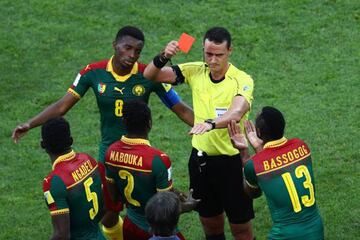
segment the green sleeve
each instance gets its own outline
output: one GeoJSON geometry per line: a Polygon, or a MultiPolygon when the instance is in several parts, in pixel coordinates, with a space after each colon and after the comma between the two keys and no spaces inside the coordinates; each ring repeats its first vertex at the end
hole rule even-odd
{"type": "Polygon", "coordinates": [[[61,178],[59,176],[55,175],[51,180],[51,183],[50,192],[56,207],[56,210],[66,209],[69,207],[67,201],[66,202],[67,194],[67,190],[65,185],[61,178]]]}
{"type": "Polygon", "coordinates": [[[162,159],[160,157],[156,156],[155,156],[152,162],[152,172],[154,175],[156,181],[156,185],[157,191],[164,191],[169,190],[172,186],[170,171],[171,171],[171,166],[168,167],[164,164],[168,164],[168,162],[164,163],[162,159]]]}
{"type": "Polygon", "coordinates": [[[244,168],[244,176],[246,181],[249,186],[254,188],[258,188],[257,178],[254,167],[253,160],[249,159],[245,165],[244,168]]]}
{"type": "Polygon", "coordinates": [[[83,97],[87,91],[89,87],[91,87],[92,82],[91,77],[92,73],[90,72],[88,72],[83,75],[82,74],[78,80],[78,78],[80,74],[78,76],[75,80],[74,84],[73,85],[73,89],[76,93],[80,95],[80,97],[83,97]]]}

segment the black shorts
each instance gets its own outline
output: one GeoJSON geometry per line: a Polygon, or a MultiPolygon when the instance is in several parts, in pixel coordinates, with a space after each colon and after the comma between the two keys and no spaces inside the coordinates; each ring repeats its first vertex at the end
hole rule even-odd
{"type": "Polygon", "coordinates": [[[190,188],[194,189],[193,197],[201,200],[196,209],[201,217],[213,217],[225,212],[228,218],[230,223],[237,224],[245,223],[254,218],[252,199],[245,194],[243,187],[243,176],[242,163],[240,155],[230,156],[223,155],[215,156],[206,156],[201,157],[197,156],[198,151],[193,147],[190,157],[188,166],[190,179],[190,188]]]}

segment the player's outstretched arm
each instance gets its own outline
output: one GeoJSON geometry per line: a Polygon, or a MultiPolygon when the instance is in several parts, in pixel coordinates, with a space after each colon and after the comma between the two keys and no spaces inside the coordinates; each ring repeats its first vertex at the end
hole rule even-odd
{"type": "Polygon", "coordinates": [[[78,100],[79,99],[69,93],[66,94],[66,95],[56,102],[49,106],[44,110],[40,113],[25,123],[19,125],[13,130],[12,134],[12,138],[16,144],[30,129],[31,129],[43,124],[45,122],[49,119],[60,116],[64,115],[67,111],[75,105],[78,100]]]}
{"type": "Polygon", "coordinates": [[[194,124],[194,113],[191,107],[190,107],[185,103],[182,101],[180,101],[180,102],[174,105],[171,109],[181,120],[187,124],[192,127],[194,124]]]}
{"type": "Polygon", "coordinates": [[[165,67],[166,63],[179,51],[179,46],[177,41],[172,41],[167,44],[165,51],[155,56],[153,60],[148,64],[144,71],[144,77],[150,80],[156,81],[157,82],[170,83],[172,84],[176,82],[176,75],[171,67],[165,67]]]}
{"type": "Polygon", "coordinates": [[[229,109],[221,116],[215,119],[213,119],[213,125],[207,122],[195,124],[193,128],[191,129],[189,133],[191,135],[196,134],[198,135],[203,134],[215,128],[217,129],[220,128],[226,128],[231,121],[234,120],[237,122],[241,120],[241,119],[249,109],[250,105],[245,98],[246,97],[240,96],[235,96],[229,109]]]}
{"type": "Polygon", "coordinates": [[[52,217],[53,233],[50,239],[53,240],[66,240],[70,239],[70,218],[69,213],[64,213],[66,214],[54,215],[52,217]]]}

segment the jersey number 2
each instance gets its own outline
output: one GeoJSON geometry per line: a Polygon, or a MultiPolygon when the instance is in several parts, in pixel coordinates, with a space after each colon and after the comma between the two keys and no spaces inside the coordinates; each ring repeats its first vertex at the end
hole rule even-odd
{"type": "Polygon", "coordinates": [[[127,184],[124,190],[124,194],[128,202],[134,206],[139,207],[140,205],[140,203],[136,200],[131,197],[134,187],[134,178],[131,174],[131,173],[125,170],[120,170],[119,173],[120,178],[126,180],[127,178],[127,184]]]}
{"type": "MultiPolygon", "coordinates": [[[[313,205],[315,202],[314,188],[313,185],[311,181],[311,176],[309,172],[307,167],[304,165],[299,165],[295,170],[295,174],[297,178],[301,178],[305,175],[305,180],[303,183],[304,188],[305,188],[309,190],[309,196],[305,195],[301,197],[301,201],[305,207],[309,207],[313,205]]],[[[293,207],[294,212],[300,212],[302,209],[296,188],[291,176],[292,175],[288,172],[281,175],[284,181],[290,197],[293,207]]]]}
{"type": "Polygon", "coordinates": [[[84,184],[86,195],[88,202],[92,201],[93,203],[93,208],[90,209],[89,212],[90,219],[93,220],[97,214],[98,212],[98,200],[97,195],[95,192],[91,192],[90,187],[93,183],[93,181],[92,177],[89,177],[84,183],[84,184]]]}

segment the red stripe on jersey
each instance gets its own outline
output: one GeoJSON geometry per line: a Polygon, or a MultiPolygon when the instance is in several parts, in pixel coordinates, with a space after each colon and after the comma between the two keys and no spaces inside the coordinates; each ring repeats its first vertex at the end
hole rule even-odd
{"type": "Polygon", "coordinates": [[[301,160],[305,159],[310,156],[310,150],[306,144],[302,140],[298,139],[290,139],[283,145],[276,147],[270,147],[265,149],[259,153],[255,155],[252,159],[253,159],[255,171],[257,175],[261,174],[265,174],[276,170],[292,164],[301,160]]]}
{"type": "MultiPolygon", "coordinates": [[[[88,155],[84,153],[77,153],[73,159],[67,161],[59,162],[56,166],[54,170],[50,173],[46,179],[50,183],[53,176],[56,175],[60,177],[64,183],[66,187],[72,186],[74,184],[83,180],[87,176],[97,167],[97,163],[95,159],[88,155]]],[[[50,190],[50,185],[48,187],[50,190]]],[[[44,182],[45,184],[45,179],[44,182]]]]}
{"type": "Polygon", "coordinates": [[[88,64],[87,66],[80,71],[80,75],[84,75],[86,73],[91,70],[98,69],[106,69],[109,59],[105,59],[107,60],[103,60],[98,62],[88,64]]]}
{"type": "Polygon", "coordinates": [[[107,151],[105,157],[106,163],[109,163],[111,165],[125,167],[141,171],[152,171],[152,163],[153,159],[157,156],[162,160],[166,168],[170,168],[171,164],[169,157],[161,151],[150,146],[142,144],[127,144],[121,141],[117,141],[110,146],[107,151]]]}
{"type": "Polygon", "coordinates": [[[142,63],[138,62],[138,71],[139,73],[143,73],[147,65],[142,63]]]}

